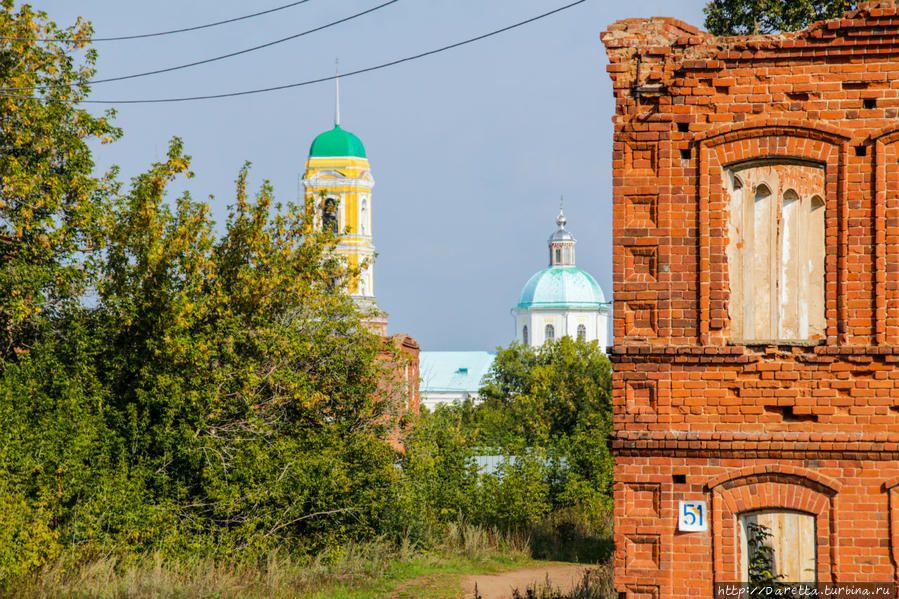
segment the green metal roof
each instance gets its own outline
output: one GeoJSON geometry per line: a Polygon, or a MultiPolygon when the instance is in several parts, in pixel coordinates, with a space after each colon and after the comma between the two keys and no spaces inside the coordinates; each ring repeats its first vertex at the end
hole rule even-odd
{"type": "Polygon", "coordinates": [[[595,309],[603,307],[605,300],[603,292],[596,280],[589,274],[574,266],[551,266],[538,272],[529,279],[522,290],[517,308],[576,308],[595,309]]]}
{"type": "Polygon", "coordinates": [[[360,139],[355,135],[343,129],[337,124],[332,130],[324,132],[316,137],[311,146],[310,151],[310,157],[353,157],[366,158],[365,149],[360,139]]]}

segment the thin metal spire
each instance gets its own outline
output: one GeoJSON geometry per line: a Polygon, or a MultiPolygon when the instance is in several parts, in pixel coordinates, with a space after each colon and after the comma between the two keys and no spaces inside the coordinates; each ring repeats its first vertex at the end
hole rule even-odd
{"type": "Polygon", "coordinates": [[[564,198],[560,193],[560,211],[555,223],[559,226],[559,230],[564,230],[567,220],[564,215],[563,208],[564,198]]]}
{"type": "Polygon", "coordinates": [[[335,58],[335,69],[336,73],[335,82],[335,126],[340,126],[340,100],[339,77],[339,58],[335,58]]]}

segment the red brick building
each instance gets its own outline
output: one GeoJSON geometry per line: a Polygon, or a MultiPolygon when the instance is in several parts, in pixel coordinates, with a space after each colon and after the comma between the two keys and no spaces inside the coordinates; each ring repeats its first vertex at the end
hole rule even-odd
{"type": "Polygon", "coordinates": [[[746,581],[747,530],[753,522],[770,528],[777,569],[789,580],[896,582],[899,570],[899,268],[899,9],[893,1],[865,2],[839,19],[815,24],[805,31],[768,36],[718,38],[672,18],[630,19],[612,24],[602,37],[608,52],[616,105],[614,120],[614,412],[616,587],[628,599],[711,597],[714,582],[746,581]],[[709,523],[706,531],[679,530],[685,510],[709,523]]]}

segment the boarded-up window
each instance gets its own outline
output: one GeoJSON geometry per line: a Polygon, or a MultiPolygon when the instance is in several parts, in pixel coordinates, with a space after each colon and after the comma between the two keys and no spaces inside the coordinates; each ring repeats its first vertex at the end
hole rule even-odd
{"type": "Polygon", "coordinates": [[[823,200],[824,172],[820,166],[804,163],[754,163],[731,169],[724,175],[730,196],[730,212],[727,254],[730,291],[729,313],[732,339],[744,341],[763,340],[803,340],[823,338],[825,327],[824,294],[825,235],[825,205],[823,200]]]}
{"type": "Polygon", "coordinates": [[[738,530],[740,553],[740,580],[744,582],[749,580],[750,540],[752,533],[752,525],[760,525],[771,535],[763,542],[773,550],[774,575],[781,575],[780,582],[816,582],[816,544],[815,517],[807,513],[788,511],[760,511],[740,514],[738,530]]]}

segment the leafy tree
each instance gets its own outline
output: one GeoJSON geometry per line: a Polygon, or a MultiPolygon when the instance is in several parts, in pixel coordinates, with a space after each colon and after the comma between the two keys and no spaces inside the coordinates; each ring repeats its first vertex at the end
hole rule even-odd
{"type": "Polygon", "coordinates": [[[73,106],[88,93],[87,81],[93,74],[96,54],[81,42],[42,43],[37,38],[83,39],[92,33],[88,24],[82,21],[64,30],[47,20],[47,15],[24,4],[17,12],[13,0],[3,0],[0,15],[0,79],[8,93],[0,99],[0,226],[0,348],[0,359],[7,359],[17,349],[26,351],[38,334],[36,329],[42,313],[54,313],[77,301],[91,281],[89,264],[102,242],[102,225],[108,213],[104,205],[111,188],[110,178],[99,179],[92,174],[94,164],[88,144],[91,140],[112,141],[121,133],[110,122],[111,112],[99,117],[73,106]],[[84,61],[79,66],[72,57],[80,51],[84,61]],[[45,98],[44,102],[28,98],[33,95],[45,98]]]}
{"type": "Polygon", "coordinates": [[[782,31],[795,31],[803,28],[818,20],[837,18],[845,11],[854,9],[856,4],[855,0],[710,0],[704,9],[706,17],[705,25],[708,31],[716,35],[746,35],[775,33],[782,31]]]}
{"type": "Polygon", "coordinates": [[[2,365],[0,378],[0,504],[13,511],[4,524],[4,551],[0,550],[0,580],[28,571],[64,551],[84,554],[114,545],[121,552],[148,550],[224,553],[284,547],[311,551],[381,534],[396,506],[395,452],[385,442],[400,407],[385,387],[388,370],[381,341],[362,327],[352,299],[332,282],[347,277],[332,251],[336,238],[312,231],[311,218],[292,205],[274,205],[266,183],[254,200],[246,195],[246,168],[238,177],[236,201],[220,238],[214,234],[208,207],[183,196],[170,206],[165,200],[165,187],[177,177],[189,174],[189,160],[175,139],[165,160],[134,179],[129,193],[109,198],[109,216],[96,276],[96,300],[90,305],[75,304],[38,316],[39,332],[29,351],[2,365]]]}
{"type": "Polygon", "coordinates": [[[475,430],[480,442],[489,446],[545,446],[551,439],[571,435],[585,426],[596,427],[602,435],[611,426],[611,369],[609,361],[596,343],[574,340],[566,336],[555,342],[536,348],[515,343],[499,351],[479,393],[483,403],[470,413],[469,423],[475,430]]]}
{"type": "Polygon", "coordinates": [[[531,525],[551,511],[576,506],[590,513],[591,518],[601,518],[611,501],[612,460],[605,442],[611,427],[611,369],[609,361],[596,343],[564,338],[536,348],[515,343],[499,351],[479,393],[482,402],[475,406],[469,403],[461,407],[464,429],[470,446],[481,453],[496,453],[506,456],[496,477],[482,477],[480,501],[481,517],[490,523],[531,525]]]}
{"type": "Polygon", "coordinates": [[[401,461],[403,473],[401,493],[403,508],[396,514],[405,521],[395,524],[405,538],[422,539],[427,536],[427,531],[436,525],[456,520],[461,517],[476,520],[480,509],[477,502],[478,476],[473,458],[475,453],[469,442],[462,420],[462,410],[457,406],[444,405],[436,408],[434,412],[425,411],[415,420],[405,441],[406,450],[401,461]]]}
{"type": "Polygon", "coordinates": [[[4,152],[0,153],[0,581],[9,582],[64,553],[85,556],[114,547],[119,554],[152,549],[226,554],[282,546],[308,551],[381,534],[396,502],[396,454],[385,442],[401,405],[390,375],[391,351],[361,325],[358,312],[339,281],[351,276],[334,254],[335,236],[314,231],[307,207],[275,204],[268,183],[252,199],[246,191],[247,168],[238,175],[236,200],[221,235],[216,235],[208,206],[185,195],[172,202],[165,190],[178,177],[190,177],[190,161],[176,138],[166,158],[123,188],[113,171],[101,179],[94,176],[89,142],[114,140],[120,133],[108,120],[73,107],[86,94],[95,54],[78,42],[42,43],[37,38],[86,38],[91,32],[86,22],[61,30],[40,13],[4,0],[0,21],[0,75],[15,97],[0,98],[4,152]]]}

